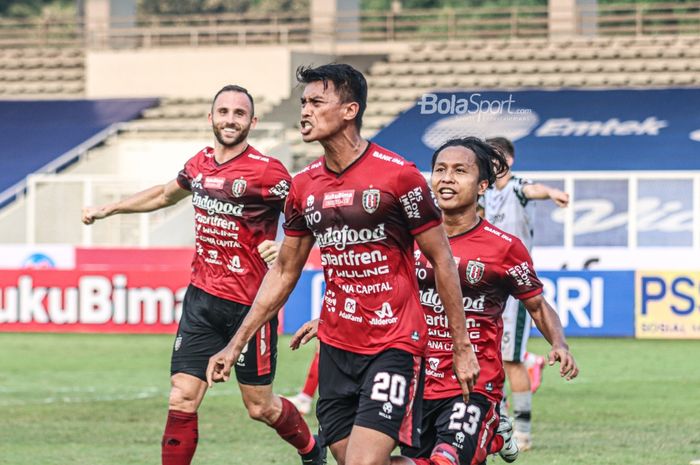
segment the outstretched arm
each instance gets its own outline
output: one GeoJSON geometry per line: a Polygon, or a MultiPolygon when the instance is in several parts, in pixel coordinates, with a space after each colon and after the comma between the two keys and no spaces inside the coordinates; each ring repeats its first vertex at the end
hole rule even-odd
{"type": "Polygon", "coordinates": [[[89,206],[82,209],[82,222],[87,225],[92,224],[96,220],[102,219],[116,214],[149,212],[173,205],[192,193],[188,190],[182,189],[176,181],[173,180],[165,184],[154,186],[117,202],[95,207],[89,206]]]}
{"type": "Polygon", "coordinates": [[[416,242],[423,253],[431,263],[435,271],[436,287],[448,319],[448,323],[453,343],[453,369],[462,389],[465,402],[468,401],[469,394],[473,389],[479,374],[479,365],[467,334],[462,295],[459,278],[449,242],[442,226],[436,226],[415,236],[416,242]]]}
{"type": "Polygon", "coordinates": [[[207,381],[210,387],[215,382],[227,381],[230,376],[231,368],[248,342],[263,325],[274,317],[281,308],[294,288],[299,278],[304,265],[314,243],[314,237],[310,235],[301,237],[291,236],[286,236],[280,248],[278,256],[265,276],[252,306],[237,332],[225,348],[210,358],[207,370],[207,381]]]}
{"type": "Polygon", "coordinates": [[[560,363],[560,374],[568,380],[575,378],[578,374],[579,370],[572,354],[570,353],[559,318],[555,311],[547,302],[541,294],[522,301],[525,307],[530,314],[537,327],[552,347],[548,357],[549,365],[553,365],[557,359],[560,363]]]}
{"type": "Polygon", "coordinates": [[[569,194],[558,189],[538,183],[523,185],[523,192],[526,198],[533,200],[551,199],[556,205],[563,208],[567,206],[569,202],[569,194]]]}

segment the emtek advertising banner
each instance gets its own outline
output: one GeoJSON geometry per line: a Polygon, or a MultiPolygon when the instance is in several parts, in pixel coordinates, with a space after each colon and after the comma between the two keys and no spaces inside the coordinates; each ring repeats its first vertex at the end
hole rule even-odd
{"type": "Polygon", "coordinates": [[[700,105],[700,89],[653,89],[648,90],[596,90],[453,92],[427,92],[417,99],[415,106],[398,117],[374,137],[374,141],[415,162],[421,171],[429,171],[432,152],[449,138],[470,136],[487,137],[504,136],[516,143],[516,171],[624,170],[700,170],[700,112],[686,110],[700,105]]]}
{"type": "Polygon", "coordinates": [[[636,338],[671,339],[700,339],[700,271],[637,271],[636,276],[636,338]]]}
{"type": "MultiPolygon", "coordinates": [[[[539,274],[544,286],[545,297],[557,310],[567,335],[573,336],[612,337],[631,337],[635,334],[634,311],[634,296],[635,275],[633,271],[610,271],[602,272],[584,271],[572,272],[543,272],[539,274]]],[[[303,271],[298,284],[287,303],[285,308],[284,333],[290,333],[295,331],[310,318],[319,314],[321,310],[324,288],[322,271],[303,271]]]]}

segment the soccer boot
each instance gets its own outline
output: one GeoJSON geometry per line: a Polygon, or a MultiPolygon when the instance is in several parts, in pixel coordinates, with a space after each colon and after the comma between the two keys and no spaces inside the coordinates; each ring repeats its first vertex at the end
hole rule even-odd
{"type": "Polygon", "coordinates": [[[301,456],[301,461],[302,465],[326,465],[327,461],[327,452],[326,448],[320,446],[318,436],[314,435],[315,444],[313,449],[308,453],[301,456]]]}
{"type": "Polygon", "coordinates": [[[459,465],[459,461],[457,452],[455,448],[448,444],[442,443],[435,446],[431,453],[430,460],[431,465],[459,465]]]}
{"type": "Polygon", "coordinates": [[[501,416],[497,430],[497,434],[503,438],[504,442],[503,446],[499,452],[499,454],[504,461],[510,463],[514,462],[517,458],[519,453],[519,445],[513,434],[512,422],[510,418],[506,416],[501,416]]]}
{"type": "Polygon", "coordinates": [[[514,431],[513,436],[517,443],[520,451],[529,451],[532,447],[532,443],[531,434],[528,432],[514,431]]]}
{"type": "Polygon", "coordinates": [[[541,385],[543,376],[543,371],[545,364],[545,357],[534,354],[528,352],[525,355],[524,360],[524,364],[526,368],[530,382],[531,388],[531,392],[535,393],[541,385]]]}
{"type": "Polygon", "coordinates": [[[297,395],[288,397],[285,396],[297,409],[302,415],[308,415],[311,411],[313,399],[304,393],[300,391],[297,395]]]}

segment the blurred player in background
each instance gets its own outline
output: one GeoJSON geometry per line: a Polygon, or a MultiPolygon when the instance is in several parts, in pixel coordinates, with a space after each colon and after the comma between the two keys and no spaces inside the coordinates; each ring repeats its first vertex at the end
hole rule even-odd
{"type": "Polygon", "coordinates": [[[334,64],[297,70],[297,80],[305,85],[301,101],[301,132],[304,142],[320,141],[325,154],[294,177],[285,209],[285,238],[277,258],[263,282],[252,309],[229,345],[209,361],[208,378],[212,381],[227,380],[231,368],[245,344],[258,328],[276,315],[296,283],[314,242],[318,242],[327,286],[320,320],[305,324],[292,341],[293,347],[317,334],[320,340],[318,417],[324,443],[329,446],[339,465],[386,465],[397,442],[414,445],[418,435],[424,354],[427,342],[427,328],[419,300],[413,255],[414,239],[434,268],[453,338],[454,369],[463,395],[467,396],[478,376],[478,363],[467,336],[458,277],[440,215],[425,180],[415,166],[394,153],[361,138],[360,130],[367,97],[365,76],[348,65],[334,64]]]}
{"type": "MultiPolygon", "coordinates": [[[[504,231],[517,237],[523,242],[528,251],[532,251],[534,220],[534,206],[530,200],[551,199],[558,207],[567,207],[570,196],[565,192],[515,176],[510,169],[513,165],[515,154],[513,144],[507,139],[500,136],[486,140],[505,155],[509,168],[507,173],[496,180],[495,185],[484,192],[482,200],[485,218],[491,223],[504,231]]],[[[515,437],[522,451],[531,449],[531,417],[532,393],[539,387],[544,358],[526,352],[531,326],[531,319],[522,303],[510,296],[503,315],[504,329],[502,348],[506,373],[511,389],[511,404],[513,409],[515,437]],[[526,364],[526,360],[530,367],[529,373],[526,364]]],[[[505,404],[502,411],[505,415],[505,404]]]]}
{"type": "Polygon", "coordinates": [[[317,349],[311,362],[308,369],[304,384],[300,392],[295,395],[288,398],[297,408],[304,415],[310,413],[316,391],[318,387],[318,375],[319,353],[319,346],[317,349]]]}
{"type": "MultiPolygon", "coordinates": [[[[256,124],[253,97],[242,87],[230,85],[221,89],[214,98],[209,118],[215,137],[214,148],[206,147],[187,162],[174,181],[145,190],[117,203],[83,209],[82,221],[86,224],[117,214],[149,212],[173,205],[190,195],[195,210],[196,250],[192,264],[191,281],[183,302],[183,311],[173,348],[171,364],[171,387],[168,417],[162,441],[162,464],[167,465],[190,465],[198,440],[198,409],[207,390],[206,370],[209,357],[224,347],[246,316],[270,263],[276,258],[277,249],[273,241],[292,178],[279,160],[263,155],[247,143],[247,135],[256,124]]],[[[273,394],[272,386],[276,365],[277,319],[273,319],[260,328],[236,362],[236,374],[243,400],[251,418],[265,423],[299,451],[303,463],[322,464],[322,452],[297,409],[288,401],[273,394]]]]}
{"type": "Polygon", "coordinates": [[[503,155],[485,142],[474,137],[448,141],[433,154],[431,184],[442,212],[445,227],[459,272],[470,341],[474,346],[480,366],[480,376],[466,404],[452,372],[450,335],[445,322],[442,304],[437,294],[433,269],[422,254],[415,252],[416,268],[422,304],[429,329],[429,336],[424,397],[424,410],[420,448],[402,448],[403,457],[393,457],[392,465],[429,464],[430,451],[437,445],[448,444],[457,449],[460,465],[483,464],[489,453],[498,451],[506,462],[514,462],[519,452],[513,440],[510,420],[504,416],[499,423],[498,406],[503,396],[504,371],[501,357],[502,315],[507,297],[514,296],[522,302],[552,346],[549,356],[550,365],[559,360],[561,375],[569,379],[577,377],[578,369],[568,348],[558,316],[542,297],[542,285],[537,277],[527,250],[521,241],[496,228],[477,214],[477,198],[509,169],[503,155]]]}

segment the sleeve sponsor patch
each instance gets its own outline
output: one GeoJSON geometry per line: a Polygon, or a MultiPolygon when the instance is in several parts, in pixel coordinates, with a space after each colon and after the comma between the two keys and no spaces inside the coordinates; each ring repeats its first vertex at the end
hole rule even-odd
{"type": "Polygon", "coordinates": [[[400,200],[406,214],[407,218],[412,219],[421,219],[420,210],[420,204],[423,200],[423,195],[421,187],[416,187],[404,194],[405,195],[400,196],[400,200]]]}
{"type": "Polygon", "coordinates": [[[507,272],[513,279],[518,287],[523,286],[532,287],[532,283],[531,279],[532,271],[528,262],[526,261],[507,269],[507,272]]]}

